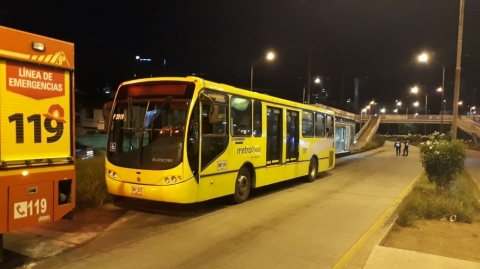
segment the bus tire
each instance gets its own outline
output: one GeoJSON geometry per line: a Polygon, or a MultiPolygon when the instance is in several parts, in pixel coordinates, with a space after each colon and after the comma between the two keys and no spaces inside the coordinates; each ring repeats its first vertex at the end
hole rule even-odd
{"type": "Polygon", "coordinates": [[[311,158],[309,165],[307,179],[308,182],[312,182],[315,181],[318,174],[318,164],[316,158],[311,158]]]}
{"type": "Polygon", "coordinates": [[[233,196],[233,202],[237,204],[239,204],[245,202],[248,198],[251,188],[252,181],[249,169],[247,167],[243,166],[239,171],[235,182],[235,190],[233,196]]]}

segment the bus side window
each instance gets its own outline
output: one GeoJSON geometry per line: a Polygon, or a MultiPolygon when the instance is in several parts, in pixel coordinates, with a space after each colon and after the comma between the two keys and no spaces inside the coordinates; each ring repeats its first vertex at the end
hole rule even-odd
{"type": "Polygon", "coordinates": [[[239,97],[234,96],[231,100],[231,128],[233,136],[251,136],[252,132],[252,104],[251,100],[239,97]]]}
{"type": "Polygon", "coordinates": [[[261,137],[262,135],[262,105],[261,101],[255,100],[253,110],[254,110],[253,135],[256,137],[261,137]]]}
{"type": "Polygon", "coordinates": [[[318,137],[325,137],[325,115],[322,113],[316,113],[315,126],[315,136],[318,137]]]}
{"type": "Polygon", "coordinates": [[[313,112],[305,111],[303,111],[302,114],[302,133],[303,137],[313,137],[314,135],[314,123],[313,112]]]}
{"type": "Polygon", "coordinates": [[[327,115],[326,118],[326,137],[331,138],[333,138],[334,134],[334,123],[333,116],[329,115],[327,115]]]}

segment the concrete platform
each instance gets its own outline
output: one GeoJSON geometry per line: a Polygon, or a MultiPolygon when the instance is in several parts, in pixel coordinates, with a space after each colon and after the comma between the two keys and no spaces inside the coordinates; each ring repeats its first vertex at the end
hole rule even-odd
{"type": "Polygon", "coordinates": [[[364,265],[363,269],[386,269],[384,268],[393,269],[428,269],[480,269],[480,263],[479,263],[446,257],[423,253],[399,249],[380,246],[376,246],[373,250],[365,265],[364,265]]]}

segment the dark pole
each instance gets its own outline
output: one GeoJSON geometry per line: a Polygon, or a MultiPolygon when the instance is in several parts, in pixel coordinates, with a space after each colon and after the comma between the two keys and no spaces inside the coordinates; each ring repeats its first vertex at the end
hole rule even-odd
{"type": "Polygon", "coordinates": [[[463,30],[464,12],[465,0],[460,0],[459,21],[459,27],[457,45],[457,57],[456,61],[455,80],[454,94],[453,107],[452,130],[452,139],[457,139],[457,126],[459,94],[460,89],[461,69],[462,42],[463,36],[463,30]]]}
{"type": "Polygon", "coordinates": [[[311,76],[311,44],[309,47],[309,58],[308,75],[308,87],[307,94],[308,92],[307,100],[307,104],[310,104],[310,99],[311,91],[310,93],[311,82],[310,84],[311,76]]]}
{"type": "Polygon", "coordinates": [[[443,65],[442,78],[442,92],[441,109],[441,120],[440,133],[442,133],[443,129],[443,117],[445,113],[444,97],[445,87],[445,65],[443,65]]]}

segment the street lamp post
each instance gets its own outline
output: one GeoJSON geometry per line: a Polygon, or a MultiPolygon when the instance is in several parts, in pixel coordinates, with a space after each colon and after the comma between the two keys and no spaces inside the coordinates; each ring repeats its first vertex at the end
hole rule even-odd
{"type": "MultiPolygon", "coordinates": [[[[440,133],[442,133],[443,125],[443,119],[445,112],[444,96],[445,88],[445,64],[443,64],[442,66],[441,64],[442,70],[442,84],[441,88],[442,96],[441,110],[440,115],[441,116],[440,133]]],[[[429,59],[428,54],[424,53],[423,53],[418,56],[418,61],[422,62],[427,63],[429,59]]],[[[434,62],[438,64],[435,60],[434,62]]]]}
{"type": "Polygon", "coordinates": [[[464,14],[465,0],[460,0],[459,18],[459,22],[457,44],[457,54],[455,74],[454,93],[453,107],[452,130],[451,138],[454,140],[457,139],[457,131],[458,109],[458,105],[457,103],[459,99],[460,90],[461,68],[462,49],[463,33],[464,14]]]}
{"type": "Polygon", "coordinates": [[[445,65],[443,65],[442,70],[442,99],[441,114],[441,118],[440,133],[442,133],[443,129],[443,119],[445,112],[444,96],[445,88],[445,65]]]}
{"type": "MultiPolygon", "coordinates": [[[[305,90],[308,84],[308,87],[311,87],[309,86],[310,84],[310,77],[308,81],[308,82],[304,84],[303,91],[302,102],[305,103],[306,103],[305,100],[305,90]]],[[[318,75],[316,78],[315,76],[314,83],[316,84],[320,84],[321,82],[320,78],[318,75]]],[[[310,99],[308,96],[307,101],[307,103],[310,103],[310,99]]]]}
{"type": "Polygon", "coordinates": [[[270,61],[274,59],[275,58],[275,54],[273,52],[269,52],[268,54],[267,52],[266,58],[260,58],[256,60],[251,63],[251,80],[250,78],[251,84],[251,91],[253,91],[253,71],[255,66],[259,63],[265,60],[265,59],[270,61]]]}

